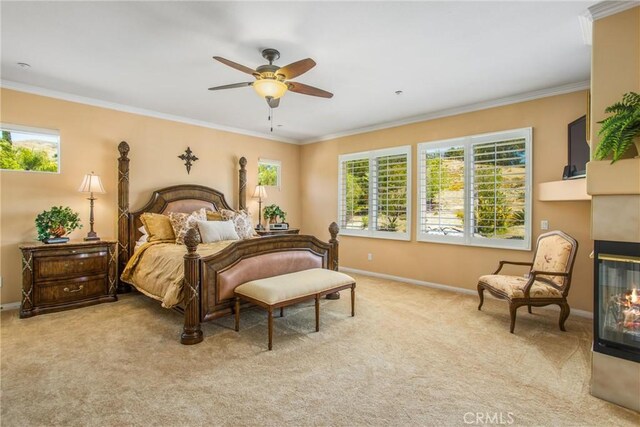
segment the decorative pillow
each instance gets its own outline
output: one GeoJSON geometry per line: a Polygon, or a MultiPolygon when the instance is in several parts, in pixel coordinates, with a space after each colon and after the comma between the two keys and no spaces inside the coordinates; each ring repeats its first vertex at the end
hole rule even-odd
{"type": "Polygon", "coordinates": [[[226,240],[239,240],[240,238],[236,232],[235,227],[232,221],[197,221],[198,227],[203,243],[208,243],[226,240]]]}
{"type": "Polygon", "coordinates": [[[137,240],[136,245],[137,246],[141,245],[148,242],[149,236],[144,226],[140,226],[138,230],[142,233],[141,237],[137,240]]]}
{"type": "Polygon", "coordinates": [[[214,211],[207,211],[207,220],[210,221],[223,221],[225,220],[220,212],[214,211]]]}
{"type": "Polygon", "coordinates": [[[148,236],[148,241],[151,242],[163,240],[175,240],[176,238],[171,222],[168,216],[155,213],[143,213],[140,218],[148,236]]]}
{"type": "Polygon", "coordinates": [[[233,221],[234,226],[237,233],[240,239],[247,239],[253,237],[255,232],[253,226],[251,216],[246,212],[237,212],[223,209],[220,212],[225,220],[229,220],[233,221]]]}
{"type": "Polygon", "coordinates": [[[169,219],[174,231],[176,244],[184,244],[184,239],[189,229],[197,227],[197,220],[206,221],[206,208],[202,208],[196,211],[195,211],[190,214],[173,212],[169,214],[169,219]]]}

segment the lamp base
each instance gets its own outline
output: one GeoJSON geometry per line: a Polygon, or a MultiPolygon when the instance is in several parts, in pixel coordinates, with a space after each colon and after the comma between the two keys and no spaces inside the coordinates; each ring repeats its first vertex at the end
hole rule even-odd
{"type": "Polygon", "coordinates": [[[84,241],[99,241],[100,239],[94,231],[90,231],[86,237],[85,236],[84,241]]]}

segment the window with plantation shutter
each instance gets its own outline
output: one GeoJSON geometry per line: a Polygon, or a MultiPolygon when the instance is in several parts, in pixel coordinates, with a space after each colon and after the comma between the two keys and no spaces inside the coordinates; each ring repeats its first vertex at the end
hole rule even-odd
{"type": "Polygon", "coordinates": [[[531,156],[532,128],[526,128],[496,133],[471,136],[450,140],[419,144],[418,149],[420,173],[418,199],[419,204],[417,240],[426,241],[519,249],[529,250],[531,243],[531,156]]]}
{"type": "Polygon", "coordinates": [[[410,240],[410,164],[411,146],[380,150],[343,155],[339,156],[339,220],[342,234],[410,240]]]}

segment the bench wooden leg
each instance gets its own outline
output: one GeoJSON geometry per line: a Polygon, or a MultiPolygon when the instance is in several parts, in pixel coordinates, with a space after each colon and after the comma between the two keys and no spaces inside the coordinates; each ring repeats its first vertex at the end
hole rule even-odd
{"type": "Polygon", "coordinates": [[[269,306],[268,311],[268,350],[271,351],[272,349],[273,327],[273,308],[269,306]]]}
{"type": "Polygon", "coordinates": [[[239,331],[240,321],[240,298],[238,297],[236,297],[235,306],[235,331],[237,332],[239,331]]]}
{"type": "Polygon", "coordinates": [[[315,312],[316,328],[316,332],[319,332],[320,328],[319,318],[320,302],[320,298],[319,294],[316,294],[315,299],[315,312]]]}
{"type": "Polygon", "coordinates": [[[351,288],[351,316],[354,317],[355,315],[355,283],[351,288]]]}

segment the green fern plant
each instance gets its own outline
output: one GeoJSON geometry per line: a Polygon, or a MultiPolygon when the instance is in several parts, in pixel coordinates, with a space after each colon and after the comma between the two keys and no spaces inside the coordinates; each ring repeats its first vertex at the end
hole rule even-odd
{"type": "MultiPolygon", "coordinates": [[[[624,94],[621,102],[617,102],[605,109],[605,113],[614,113],[612,115],[599,122],[602,126],[599,132],[600,142],[594,156],[598,160],[603,160],[611,154],[613,163],[620,159],[629,149],[635,141],[633,139],[640,136],[640,94],[633,92],[629,92],[624,94]]],[[[640,142],[636,146],[640,149],[640,142]]]]}

